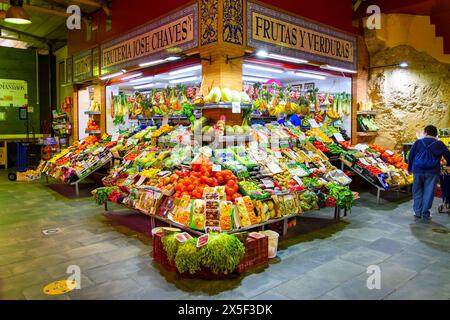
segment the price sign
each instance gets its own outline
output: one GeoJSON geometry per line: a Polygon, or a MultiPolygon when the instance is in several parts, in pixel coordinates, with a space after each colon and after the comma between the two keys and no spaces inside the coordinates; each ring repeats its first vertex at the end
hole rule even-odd
{"type": "Polygon", "coordinates": [[[281,167],[274,163],[271,163],[267,165],[268,169],[274,174],[277,174],[283,172],[283,169],[282,171],[281,167]]]}
{"type": "Polygon", "coordinates": [[[379,164],[378,162],[378,165],[382,171],[386,171],[388,169],[386,165],[384,163],[380,162],[379,164]]]}
{"type": "Polygon", "coordinates": [[[118,141],[119,137],[119,135],[120,134],[117,133],[113,134],[111,141],[114,142],[118,141]]]}
{"type": "Polygon", "coordinates": [[[395,155],[393,154],[395,153],[390,150],[386,150],[385,152],[390,156],[395,155]]]}
{"type": "Polygon", "coordinates": [[[215,172],[221,172],[222,170],[222,169],[221,165],[215,164],[213,164],[212,171],[215,172]]]}
{"type": "Polygon", "coordinates": [[[335,133],[333,134],[337,141],[340,142],[344,142],[345,140],[342,135],[343,134],[337,133],[335,133]]]}
{"type": "Polygon", "coordinates": [[[297,185],[303,186],[303,183],[301,179],[297,176],[293,176],[293,179],[299,184],[297,185]]]}
{"type": "Polygon", "coordinates": [[[267,179],[262,179],[261,181],[267,189],[268,188],[273,188],[274,186],[273,182],[267,179]]]}
{"type": "Polygon", "coordinates": [[[310,119],[308,120],[311,128],[319,128],[319,126],[316,121],[315,119],[310,119]]]}
{"type": "Polygon", "coordinates": [[[241,106],[240,102],[232,102],[232,113],[241,113],[241,106]]]}
{"type": "Polygon", "coordinates": [[[362,161],[360,162],[367,166],[371,165],[366,161],[366,159],[365,158],[361,158],[358,160],[362,161]]]}
{"type": "Polygon", "coordinates": [[[168,125],[169,118],[166,114],[166,116],[163,116],[162,121],[162,126],[164,126],[168,125]]]}
{"type": "Polygon", "coordinates": [[[146,179],[146,178],[145,176],[141,176],[139,180],[137,181],[135,185],[138,186],[142,185],[146,179]]]}
{"type": "Polygon", "coordinates": [[[281,152],[277,151],[274,152],[276,158],[280,159],[281,157],[282,159],[282,155],[281,152]]]}

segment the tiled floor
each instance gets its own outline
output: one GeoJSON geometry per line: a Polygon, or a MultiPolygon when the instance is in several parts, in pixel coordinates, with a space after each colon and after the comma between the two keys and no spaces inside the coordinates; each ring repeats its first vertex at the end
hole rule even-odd
{"type": "MultiPolygon", "coordinates": [[[[44,182],[14,183],[7,181],[4,171],[0,173],[0,299],[269,299],[450,299],[450,235],[439,231],[449,231],[450,216],[434,214],[432,224],[416,223],[412,221],[411,200],[405,199],[376,205],[375,196],[365,192],[348,217],[338,224],[328,220],[333,214],[326,210],[308,215],[298,220],[298,227],[281,241],[278,256],[264,269],[227,280],[205,281],[179,278],[174,274],[165,272],[153,263],[150,256],[151,240],[143,234],[116,223],[90,198],[68,199],[45,187],[44,182]],[[67,278],[66,270],[69,265],[79,265],[82,274],[81,289],[64,295],[52,297],[42,294],[43,287],[50,282],[67,278]],[[381,289],[367,290],[368,265],[379,265],[381,273],[381,289]],[[62,227],[63,233],[51,236],[43,236],[42,229],[62,227]]],[[[114,207],[115,214],[126,214],[118,208],[114,207]]],[[[144,228],[146,221],[140,217],[144,228]]],[[[436,198],[435,206],[441,200],[436,198]]]]}

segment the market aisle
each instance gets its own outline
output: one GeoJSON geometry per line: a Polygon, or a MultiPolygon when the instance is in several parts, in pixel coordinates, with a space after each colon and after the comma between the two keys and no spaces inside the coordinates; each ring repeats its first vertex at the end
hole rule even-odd
{"type": "MultiPolygon", "coordinates": [[[[385,203],[377,207],[375,197],[369,193],[364,193],[345,222],[336,225],[328,223],[326,227],[305,235],[292,235],[281,243],[278,259],[272,262],[269,267],[246,276],[223,281],[205,281],[185,279],[176,279],[175,275],[160,271],[152,262],[149,255],[151,240],[140,233],[111,222],[91,198],[67,199],[44,186],[43,182],[27,183],[12,183],[7,180],[5,171],[0,172],[0,299],[240,299],[429,299],[450,299],[450,239],[449,235],[450,219],[448,215],[434,215],[433,225],[411,223],[411,201],[407,200],[385,203]],[[52,297],[42,294],[42,288],[50,282],[67,278],[66,270],[69,265],[80,265],[82,276],[82,289],[62,296],[52,297]],[[368,290],[366,286],[367,275],[366,268],[373,263],[381,267],[381,290],[368,290]],[[63,233],[52,236],[44,236],[41,230],[55,227],[63,228],[63,233]]],[[[299,221],[297,229],[314,229],[327,222],[314,218],[332,216],[329,212],[312,213],[299,221]]],[[[134,216],[134,224],[147,222],[140,216],[134,216]]]]}

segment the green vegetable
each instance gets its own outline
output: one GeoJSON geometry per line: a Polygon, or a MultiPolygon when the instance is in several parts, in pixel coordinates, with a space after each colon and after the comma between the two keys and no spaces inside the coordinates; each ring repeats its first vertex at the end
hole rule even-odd
{"type": "Polygon", "coordinates": [[[178,248],[178,240],[176,240],[175,235],[178,233],[173,233],[162,238],[162,242],[164,249],[165,250],[169,261],[174,261],[178,248]]]}
{"type": "Polygon", "coordinates": [[[119,188],[115,187],[102,187],[94,190],[92,193],[97,204],[101,205],[105,203],[108,199],[109,196],[111,192],[119,188]]]}
{"type": "Polygon", "coordinates": [[[178,251],[176,252],[175,261],[177,269],[181,273],[188,272],[193,274],[197,271],[201,270],[202,257],[203,251],[196,247],[197,240],[196,238],[192,238],[178,246],[178,251]]]}
{"type": "Polygon", "coordinates": [[[226,274],[232,272],[236,269],[245,253],[245,248],[238,238],[232,235],[226,234],[219,234],[211,233],[209,236],[209,240],[206,246],[202,248],[203,254],[203,265],[209,268],[214,273],[222,272],[226,274]]]}
{"type": "Polygon", "coordinates": [[[353,194],[349,188],[347,187],[341,186],[333,182],[327,184],[327,186],[326,186],[329,191],[329,195],[333,196],[336,200],[336,207],[343,209],[351,209],[352,206],[354,202],[353,194]]]}

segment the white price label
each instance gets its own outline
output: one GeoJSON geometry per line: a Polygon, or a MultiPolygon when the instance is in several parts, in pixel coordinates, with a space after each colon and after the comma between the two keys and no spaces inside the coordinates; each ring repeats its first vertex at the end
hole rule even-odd
{"type": "Polygon", "coordinates": [[[303,183],[301,179],[297,176],[293,176],[293,179],[299,184],[297,185],[303,186],[303,183]]]}
{"type": "Polygon", "coordinates": [[[277,174],[283,172],[283,169],[282,171],[281,167],[274,163],[271,163],[267,165],[268,169],[274,174],[277,174]]]}
{"type": "Polygon", "coordinates": [[[316,121],[315,119],[310,119],[308,120],[311,128],[319,128],[319,126],[316,121]]]}
{"type": "Polygon", "coordinates": [[[367,166],[369,166],[370,165],[365,158],[361,158],[358,160],[362,161],[360,162],[367,166]]]}
{"type": "Polygon", "coordinates": [[[340,142],[344,142],[345,140],[342,135],[343,134],[337,133],[335,133],[333,134],[337,141],[340,142]]]}
{"type": "Polygon", "coordinates": [[[241,106],[240,102],[232,102],[232,113],[241,113],[241,106]]]}
{"type": "Polygon", "coordinates": [[[139,186],[143,184],[143,183],[146,179],[146,178],[145,176],[141,176],[139,180],[136,182],[136,186],[139,186]]]}
{"type": "Polygon", "coordinates": [[[389,155],[391,156],[394,155],[394,154],[395,153],[390,150],[386,150],[385,152],[389,155]]]}
{"type": "Polygon", "coordinates": [[[372,157],[368,157],[367,159],[373,164],[377,164],[378,162],[372,157]]]}
{"type": "Polygon", "coordinates": [[[118,141],[119,137],[119,135],[120,134],[117,133],[113,134],[111,141],[114,142],[118,141]]]}
{"type": "Polygon", "coordinates": [[[274,186],[273,182],[267,179],[262,179],[261,181],[265,186],[267,188],[273,188],[274,186]]]}
{"type": "Polygon", "coordinates": [[[281,152],[277,151],[274,152],[276,158],[280,159],[281,157],[282,159],[282,155],[281,152]]]}
{"type": "Polygon", "coordinates": [[[221,165],[215,164],[213,164],[212,171],[215,172],[221,172],[222,170],[222,169],[221,165]]]}

